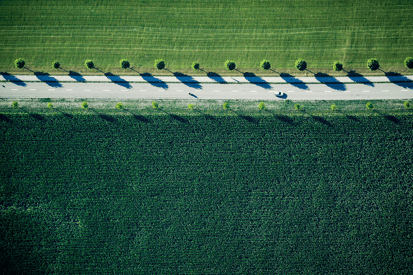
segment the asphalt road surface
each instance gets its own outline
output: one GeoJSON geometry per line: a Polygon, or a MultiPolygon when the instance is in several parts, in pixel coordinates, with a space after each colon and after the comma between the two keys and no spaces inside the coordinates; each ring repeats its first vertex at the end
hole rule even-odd
{"type": "Polygon", "coordinates": [[[164,82],[156,83],[135,83],[127,82],[123,83],[107,82],[93,83],[87,82],[2,82],[0,89],[0,98],[103,98],[126,99],[233,99],[260,100],[346,100],[369,99],[413,99],[413,83],[363,83],[307,84],[303,82],[299,83],[271,84],[267,83],[258,84],[248,83],[239,84],[233,83],[168,83],[164,82]],[[284,96],[280,98],[276,97],[273,92],[285,92],[284,96]]]}

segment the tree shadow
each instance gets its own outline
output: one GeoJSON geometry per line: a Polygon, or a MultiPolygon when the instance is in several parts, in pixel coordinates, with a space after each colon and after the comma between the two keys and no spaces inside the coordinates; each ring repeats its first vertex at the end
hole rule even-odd
{"type": "Polygon", "coordinates": [[[63,87],[62,86],[56,78],[52,77],[47,73],[41,72],[34,72],[34,75],[41,81],[52,87],[57,88],[63,87]]]}
{"type": "Polygon", "coordinates": [[[290,124],[294,124],[294,122],[290,117],[283,115],[277,114],[270,110],[266,109],[264,109],[264,111],[271,114],[277,119],[283,122],[289,123],[290,124]]]}
{"type": "Polygon", "coordinates": [[[244,72],[246,73],[243,73],[244,78],[251,83],[261,87],[265,89],[270,89],[272,88],[270,84],[265,81],[265,80],[260,77],[256,76],[254,73],[248,72],[244,72]]]}
{"type": "Polygon", "coordinates": [[[308,86],[302,81],[298,79],[287,73],[281,73],[280,76],[283,80],[292,85],[300,89],[304,89],[304,90],[308,89],[308,86]]]}
{"type": "Polygon", "coordinates": [[[214,72],[209,72],[208,71],[207,76],[210,78],[215,81],[219,83],[227,83],[220,75],[214,72]]]}
{"type": "Polygon", "coordinates": [[[127,112],[133,116],[134,118],[135,119],[145,123],[151,123],[151,121],[147,118],[144,116],[136,114],[129,110],[130,109],[123,108],[124,111],[127,112]]]}
{"type": "Polygon", "coordinates": [[[168,87],[167,83],[166,83],[160,79],[159,79],[155,77],[151,75],[153,74],[148,73],[144,73],[139,75],[146,81],[153,86],[160,88],[167,89],[168,89],[168,87]]]}
{"type": "Polygon", "coordinates": [[[120,77],[109,72],[103,74],[111,81],[116,84],[128,89],[132,88],[132,86],[125,80],[120,77]]]}
{"type": "Polygon", "coordinates": [[[373,113],[374,112],[382,116],[388,120],[394,123],[398,124],[400,123],[399,119],[398,119],[395,117],[391,115],[383,113],[377,110],[373,109],[373,113]]]}
{"type": "Polygon", "coordinates": [[[202,89],[202,87],[199,83],[198,81],[197,81],[192,77],[188,75],[178,72],[174,72],[173,75],[182,83],[186,85],[191,88],[198,89],[202,89]]]}
{"type": "Polygon", "coordinates": [[[62,114],[63,114],[63,116],[67,117],[72,119],[73,117],[73,115],[66,113],[62,111],[58,108],[54,108],[54,109],[62,114]]]}
{"type": "Polygon", "coordinates": [[[393,72],[384,72],[386,76],[389,80],[392,83],[402,87],[406,89],[413,89],[413,81],[410,79],[399,73],[393,72]]]}
{"type": "Polygon", "coordinates": [[[10,122],[12,121],[5,115],[4,114],[0,114],[0,121],[4,121],[9,123],[10,122]]]}
{"type": "Polygon", "coordinates": [[[273,69],[269,69],[269,70],[278,74],[281,74],[273,69]]]}
{"type": "Polygon", "coordinates": [[[171,114],[160,108],[159,109],[159,110],[167,114],[168,114],[169,117],[182,123],[189,123],[189,120],[187,119],[174,114],[171,114]]]}
{"type": "Polygon", "coordinates": [[[329,75],[324,73],[318,72],[318,73],[314,75],[316,79],[316,80],[332,89],[338,90],[341,91],[345,91],[346,89],[345,85],[337,80],[335,77],[329,75]]]}
{"type": "Polygon", "coordinates": [[[301,110],[302,112],[307,114],[311,116],[311,118],[320,123],[328,126],[330,127],[334,126],[331,123],[322,117],[320,116],[315,116],[306,112],[305,110],[301,110]]]}
{"type": "Polygon", "coordinates": [[[6,81],[12,82],[14,84],[20,86],[24,86],[22,87],[26,86],[26,83],[19,79],[13,75],[10,74],[6,72],[0,72],[0,73],[6,81]]]}
{"type": "Polygon", "coordinates": [[[46,119],[41,115],[36,113],[32,113],[24,107],[19,107],[20,109],[26,113],[31,117],[39,121],[46,121],[46,119]]]}
{"type": "Polygon", "coordinates": [[[79,82],[84,82],[86,81],[81,74],[78,73],[73,71],[69,70],[69,76],[79,82]]]}
{"type": "Polygon", "coordinates": [[[117,121],[117,119],[115,117],[105,114],[100,113],[95,110],[95,109],[90,108],[88,109],[94,112],[94,113],[98,115],[98,117],[99,117],[104,120],[111,123],[116,123],[117,121]]]}
{"type": "Polygon", "coordinates": [[[241,114],[241,113],[236,111],[232,109],[229,109],[233,112],[239,117],[247,121],[248,122],[256,124],[258,124],[258,120],[257,120],[250,116],[241,114]]]}
{"type": "Polygon", "coordinates": [[[352,70],[348,72],[344,70],[343,71],[347,73],[347,77],[349,77],[353,82],[360,83],[373,87],[374,87],[374,84],[370,81],[361,75],[362,74],[357,73],[353,70],[352,70]]]}
{"type": "Polygon", "coordinates": [[[205,113],[198,109],[194,109],[194,111],[199,113],[200,114],[207,120],[216,120],[216,119],[215,117],[205,113]]]}

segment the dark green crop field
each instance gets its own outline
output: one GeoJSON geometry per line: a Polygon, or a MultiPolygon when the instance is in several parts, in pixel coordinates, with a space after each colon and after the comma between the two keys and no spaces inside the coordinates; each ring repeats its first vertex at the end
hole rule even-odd
{"type": "Polygon", "coordinates": [[[410,112],[321,115],[299,114],[250,114],[210,115],[198,112],[193,115],[181,115],[161,112],[151,115],[135,112],[104,112],[96,111],[57,113],[21,113],[3,112],[0,116],[0,208],[0,265],[6,272],[69,274],[413,274],[413,268],[413,116],[410,112]]]}
{"type": "MultiPolygon", "coordinates": [[[[166,62],[167,68],[194,73],[190,68],[192,61],[198,61],[202,68],[222,73],[225,60],[232,59],[241,70],[258,71],[260,61],[267,58],[277,72],[298,72],[293,68],[295,59],[302,58],[308,62],[310,71],[332,72],[333,61],[343,61],[345,70],[354,69],[362,73],[368,58],[378,58],[383,69],[407,73],[402,61],[407,57],[412,56],[413,28],[412,14],[413,2],[409,0],[290,0],[283,1],[265,0],[123,0],[99,0],[95,1],[77,0],[2,0],[0,4],[0,71],[16,72],[13,62],[16,58],[25,57],[27,68],[52,73],[67,73],[61,70],[53,71],[52,62],[59,59],[63,69],[87,73],[83,64],[86,59],[93,59],[97,67],[106,72],[120,73],[119,60],[127,57],[136,71],[143,72],[153,72],[154,59],[163,58],[166,62]]],[[[129,70],[122,73],[137,73],[129,70]]],[[[94,69],[88,73],[98,73],[94,69]]],[[[161,70],[160,74],[169,74],[161,70]]],[[[21,72],[31,73],[25,69],[21,72]]]]}

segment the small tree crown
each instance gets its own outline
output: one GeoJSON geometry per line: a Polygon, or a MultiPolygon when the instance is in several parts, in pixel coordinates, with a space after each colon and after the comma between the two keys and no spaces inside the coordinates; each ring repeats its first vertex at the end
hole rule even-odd
{"type": "Polygon", "coordinates": [[[405,101],[404,104],[404,105],[406,109],[410,108],[410,104],[409,101],[405,101]]]}
{"type": "Polygon", "coordinates": [[[264,110],[265,109],[265,105],[264,102],[260,102],[258,106],[258,107],[260,110],[264,110]]]}
{"type": "Polygon", "coordinates": [[[232,60],[227,60],[225,63],[225,65],[226,69],[231,71],[235,69],[236,69],[236,65],[235,62],[231,61],[232,60]]]}
{"type": "Polygon", "coordinates": [[[158,68],[156,69],[161,70],[165,68],[165,64],[164,60],[160,59],[156,59],[158,60],[155,60],[155,65],[154,63],[155,68],[158,68]]]}
{"type": "Polygon", "coordinates": [[[372,103],[368,102],[366,105],[366,108],[370,110],[374,108],[372,107],[374,107],[372,103]]]}
{"type": "Polygon", "coordinates": [[[410,69],[413,69],[413,58],[411,57],[407,57],[404,61],[405,66],[410,69]]]}
{"type": "Polygon", "coordinates": [[[84,101],[81,103],[81,107],[84,109],[87,109],[89,105],[88,102],[84,101]]]}
{"type": "Polygon", "coordinates": [[[126,69],[130,67],[130,62],[128,60],[124,59],[123,59],[121,60],[120,61],[120,67],[124,69],[126,69]]]}
{"type": "Polygon", "coordinates": [[[372,58],[367,61],[367,66],[371,71],[375,71],[375,70],[379,69],[380,66],[378,60],[374,58],[372,58]]]}
{"type": "Polygon", "coordinates": [[[200,68],[200,64],[196,62],[193,62],[191,66],[192,69],[194,70],[198,70],[200,68]]]}
{"type": "Polygon", "coordinates": [[[89,69],[93,69],[95,66],[93,61],[91,60],[86,60],[85,62],[85,66],[89,69]]]}
{"type": "Polygon", "coordinates": [[[266,60],[262,60],[260,63],[260,67],[265,70],[269,70],[271,67],[271,66],[270,62],[266,60]]]}
{"type": "Polygon", "coordinates": [[[157,102],[152,102],[152,105],[154,109],[158,108],[159,107],[157,102]]]}
{"type": "Polygon", "coordinates": [[[226,103],[223,104],[223,109],[226,110],[230,109],[229,103],[224,102],[226,103]]]}
{"type": "Polygon", "coordinates": [[[341,62],[337,61],[335,61],[333,65],[333,70],[336,71],[341,71],[343,68],[343,64],[341,62]]]}
{"type": "Polygon", "coordinates": [[[337,106],[334,104],[331,105],[331,110],[333,110],[333,111],[337,110],[337,106]]]}
{"type": "Polygon", "coordinates": [[[12,102],[12,107],[14,108],[18,108],[19,105],[17,101],[13,101],[15,102],[12,102]]]}
{"type": "Polygon", "coordinates": [[[294,104],[296,105],[294,106],[296,110],[298,110],[302,107],[298,104],[294,104]]]}
{"type": "Polygon", "coordinates": [[[53,68],[56,69],[60,68],[60,63],[58,61],[54,61],[52,65],[53,68]]]}
{"type": "Polygon", "coordinates": [[[49,102],[47,105],[47,109],[48,108],[52,109],[53,108],[53,104],[49,102]]]}
{"type": "Polygon", "coordinates": [[[14,63],[17,69],[18,68],[20,69],[24,68],[25,64],[25,62],[23,58],[19,58],[15,60],[14,63]]]}
{"type": "Polygon", "coordinates": [[[188,109],[193,110],[194,108],[194,104],[188,104],[188,109]]]}
{"type": "Polygon", "coordinates": [[[115,107],[115,108],[119,109],[123,109],[123,104],[120,102],[116,104],[115,107]]]}
{"type": "Polygon", "coordinates": [[[304,71],[307,67],[307,64],[305,60],[304,62],[304,60],[300,58],[301,59],[297,59],[295,63],[295,65],[296,69],[300,71],[304,71]]]}

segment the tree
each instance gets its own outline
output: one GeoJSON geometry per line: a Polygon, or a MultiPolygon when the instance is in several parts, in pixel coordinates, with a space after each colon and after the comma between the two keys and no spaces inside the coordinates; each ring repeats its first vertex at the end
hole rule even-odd
{"type": "Polygon", "coordinates": [[[374,58],[372,58],[367,61],[367,66],[371,71],[375,71],[375,70],[379,69],[380,66],[378,60],[374,58]]]}
{"type": "Polygon", "coordinates": [[[413,69],[413,58],[411,57],[407,57],[404,61],[405,66],[410,69],[413,69]]]}
{"type": "Polygon", "coordinates": [[[158,104],[159,103],[153,102],[152,101],[152,105],[154,109],[157,109],[159,107],[158,104]]]}
{"type": "Polygon", "coordinates": [[[123,109],[123,104],[120,102],[116,104],[115,107],[115,108],[119,109],[123,109]]]}
{"type": "Polygon", "coordinates": [[[59,69],[60,67],[60,63],[58,61],[54,61],[52,65],[54,69],[59,69]]]}
{"type": "Polygon", "coordinates": [[[16,68],[23,69],[25,65],[25,62],[23,58],[19,58],[15,60],[14,63],[16,67],[16,68]]]}
{"type": "Polygon", "coordinates": [[[194,108],[194,104],[188,104],[188,109],[193,110],[194,108]]]}
{"type": "Polygon", "coordinates": [[[225,62],[225,67],[228,68],[226,69],[231,71],[235,69],[236,69],[236,65],[235,62],[231,61],[232,60],[228,60],[225,62]]]}
{"type": "Polygon", "coordinates": [[[229,103],[224,102],[226,103],[223,104],[223,109],[226,110],[230,109],[229,103]]]}
{"type": "Polygon", "coordinates": [[[12,107],[16,109],[17,107],[18,109],[19,103],[18,105],[18,101],[13,101],[12,103],[12,107]]]}
{"type": "Polygon", "coordinates": [[[335,61],[333,65],[333,70],[336,71],[341,71],[343,68],[343,64],[338,61],[335,61]]]}
{"type": "Polygon", "coordinates": [[[331,105],[331,110],[336,111],[337,110],[337,106],[334,104],[331,105]]]}
{"type": "Polygon", "coordinates": [[[260,67],[265,70],[269,70],[271,67],[271,66],[270,62],[266,60],[262,60],[260,63],[260,67]]]}
{"type": "Polygon", "coordinates": [[[165,68],[165,64],[164,60],[160,59],[156,59],[155,62],[154,66],[159,70],[161,70],[165,68]]]}
{"type": "Polygon", "coordinates": [[[88,60],[85,61],[85,65],[88,69],[92,69],[95,68],[94,62],[93,61],[88,59],[88,60]]]}
{"type": "Polygon", "coordinates": [[[47,105],[47,108],[52,109],[53,109],[53,104],[49,102],[47,105]]]}
{"type": "Polygon", "coordinates": [[[304,71],[307,67],[307,64],[305,60],[304,62],[304,60],[300,58],[295,61],[295,65],[296,69],[300,71],[304,71]]]}
{"type": "Polygon", "coordinates": [[[295,104],[295,106],[294,106],[296,110],[300,110],[301,106],[299,104],[295,104]]]}
{"type": "Polygon", "coordinates": [[[264,102],[260,102],[258,106],[258,107],[260,110],[264,110],[265,109],[265,105],[264,102]]]}
{"type": "Polygon", "coordinates": [[[88,102],[84,101],[81,103],[81,107],[84,109],[88,109],[89,105],[88,102]]]}
{"type": "Polygon", "coordinates": [[[368,110],[372,110],[374,107],[372,103],[368,102],[366,105],[366,107],[368,110]]]}
{"type": "Polygon", "coordinates": [[[120,67],[124,69],[126,69],[130,68],[130,63],[129,61],[125,59],[121,59],[120,62],[120,67]]]}
{"type": "Polygon", "coordinates": [[[191,66],[192,69],[194,70],[198,70],[200,68],[200,64],[196,62],[193,62],[191,66]]]}
{"type": "Polygon", "coordinates": [[[410,104],[409,101],[405,101],[404,104],[404,105],[406,109],[410,108],[410,104]]]}

